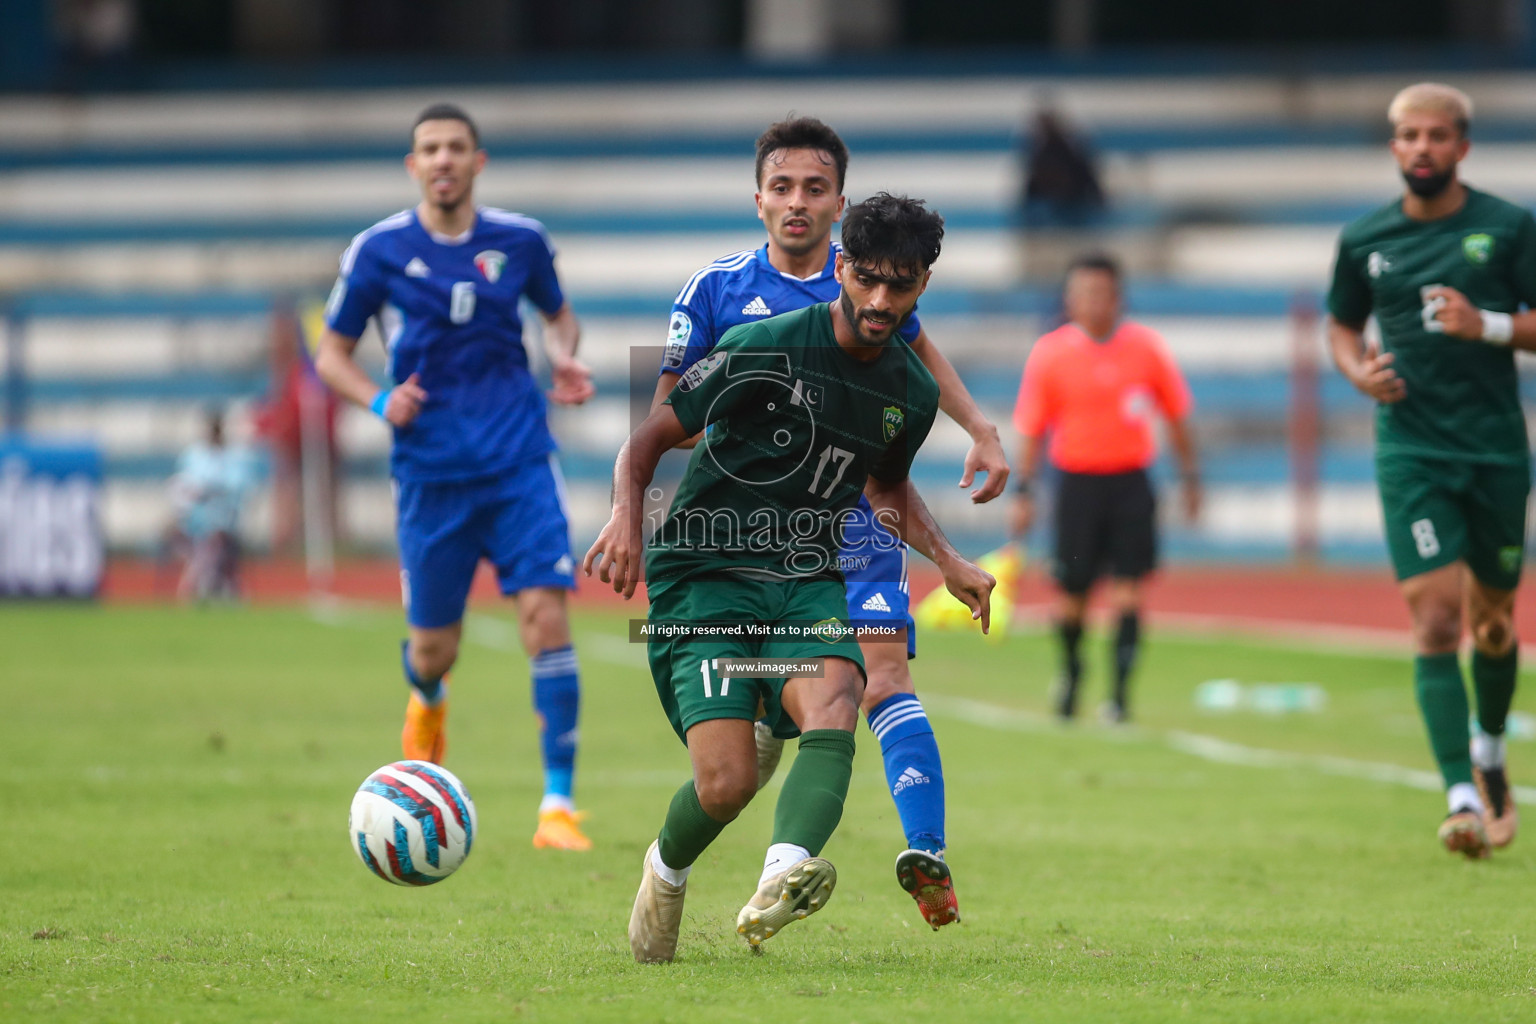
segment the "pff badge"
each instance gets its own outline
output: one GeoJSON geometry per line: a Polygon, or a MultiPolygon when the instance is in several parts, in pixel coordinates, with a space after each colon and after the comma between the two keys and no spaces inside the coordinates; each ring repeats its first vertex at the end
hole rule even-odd
{"type": "Polygon", "coordinates": [[[716,352],[698,361],[683,374],[678,384],[679,390],[686,392],[697,386],[724,364],[727,357],[727,352],[716,352]]]}
{"type": "Polygon", "coordinates": [[[693,327],[689,316],[683,310],[674,310],[670,319],[667,339],[663,357],[663,365],[667,367],[681,367],[685,358],[693,327]]]}
{"type": "Polygon", "coordinates": [[[1469,263],[1480,266],[1488,263],[1491,257],[1495,239],[1491,235],[1484,233],[1475,233],[1465,237],[1462,242],[1463,253],[1469,263]]]}
{"type": "Polygon", "coordinates": [[[904,413],[902,409],[893,406],[884,408],[882,421],[884,441],[889,442],[902,430],[904,424],[904,413]]]}

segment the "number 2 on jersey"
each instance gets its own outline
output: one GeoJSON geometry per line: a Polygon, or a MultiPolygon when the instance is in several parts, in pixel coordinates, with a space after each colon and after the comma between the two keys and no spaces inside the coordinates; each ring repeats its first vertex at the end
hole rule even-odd
{"type": "Polygon", "coordinates": [[[456,282],[452,287],[450,295],[450,321],[455,324],[463,324],[469,322],[473,317],[476,305],[475,284],[471,281],[456,282]]]}
{"type": "Polygon", "coordinates": [[[831,459],[837,461],[835,473],[820,496],[824,498],[829,498],[853,459],[854,452],[828,445],[821,454],[808,490],[814,494],[823,473],[831,459]]]}

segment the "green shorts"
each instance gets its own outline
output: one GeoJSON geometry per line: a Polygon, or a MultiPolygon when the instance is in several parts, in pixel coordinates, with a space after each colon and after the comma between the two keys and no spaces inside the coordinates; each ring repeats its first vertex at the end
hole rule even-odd
{"type": "Polygon", "coordinates": [[[1523,561],[1527,499],[1531,484],[1530,464],[1473,463],[1446,458],[1377,453],[1376,468],[1388,548],[1399,581],[1462,560],[1485,586],[1513,591],[1519,583],[1523,561]]]}
{"type": "MultiPolygon", "coordinates": [[[[834,638],[763,639],[746,636],[683,642],[653,639],[648,644],[648,655],[656,689],[670,724],[685,744],[687,730],[701,721],[724,718],[757,720],[760,701],[776,736],[789,739],[799,735],[799,729],[780,703],[786,679],[722,678],[714,663],[718,658],[750,658],[796,659],[840,657],[857,664],[862,674],[864,666],[858,642],[848,629],[834,638]]],[[[650,622],[776,624],[836,621],[846,627],[848,623],[845,585],[837,580],[766,581],[744,580],[683,580],[650,589],[650,622]]]]}

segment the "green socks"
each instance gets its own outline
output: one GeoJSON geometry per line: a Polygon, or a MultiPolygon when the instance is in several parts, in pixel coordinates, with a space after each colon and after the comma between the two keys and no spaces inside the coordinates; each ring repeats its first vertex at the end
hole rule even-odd
{"type": "Polygon", "coordinates": [[[702,808],[693,782],[690,778],[674,795],[659,837],[659,853],[664,864],[671,868],[678,869],[689,867],[715,839],[728,823],[714,820],[702,808]]]}
{"type": "MultiPolygon", "coordinates": [[[[776,811],[773,842],[798,845],[816,856],[839,824],[851,777],[855,743],[852,732],[828,729],[803,733],[799,742],[799,752],[783,784],[776,811]]],[[[711,818],[702,807],[691,779],[675,793],[659,836],[659,851],[662,862],[670,868],[678,869],[690,867],[728,824],[711,818]]]]}
{"type": "Polygon", "coordinates": [[[773,844],[792,844],[804,848],[813,856],[818,855],[839,824],[850,782],[855,746],[854,733],[833,729],[804,732],[800,738],[797,756],[784,781],[776,809],[773,838],[773,844]]]}
{"type": "Polygon", "coordinates": [[[1518,644],[1501,656],[1490,656],[1474,649],[1471,662],[1471,670],[1476,698],[1478,723],[1481,731],[1491,736],[1503,736],[1509,710],[1515,690],[1518,670],[1518,644]]]}
{"type": "MultiPolygon", "coordinates": [[[[1413,660],[1416,695],[1428,732],[1431,747],[1447,788],[1460,783],[1471,784],[1472,776],[1468,722],[1469,713],[1468,700],[1456,653],[1420,655],[1413,660]]],[[[1508,698],[1502,707],[1507,711],[1508,698]]]]}

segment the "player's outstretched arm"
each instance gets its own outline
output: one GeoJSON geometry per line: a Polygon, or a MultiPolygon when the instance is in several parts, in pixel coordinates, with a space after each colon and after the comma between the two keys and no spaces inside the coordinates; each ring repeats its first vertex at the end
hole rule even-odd
{"type": "Polygon", "coordinates": [[[595,394],[590,369],[575,358],[580,338],[580,325],[570,305],[566,303],[552,316],[546,317],[545,346],[551,369],[553,386],[549,393],[550,399],[558,404],[566,405],[581,404],[595,394]]]}
{"type": "Polygon", "coordinates": [[[333,391],[363,408],[372,410],[394,426],[404,428],[413,422],[428,397],[426,391],[421,388],[418,375],[412,374],[404,383],[382,390],[352,356],[358,339],[347,337],[330,328],[326,328],[319,339],[315,360],[316,372],[333,391]]]}
{"type": "Polygon", "coordinates": [[[1003,493],[1010,472],[1006,455],[996,428],[982,413],[952,365],[922,329],[909,345],[934,377],[940,389],[940,409],[963,428],[973,440],[965,458],[963,475],[957,486],[970,488],[978,471],[986,474],[986,481],[970,493],[971,500],[976,503],[988,502],[1003,493]]]}
{"type": "Polygon", "coordinates": [[[611,517],[584,558],[582,568],[588,578],[596,568],[600,580],[611,585],[627,599],[632,597],[640,579],[643,556],[641,529],[644,490],[650,483],[662,454],[688,436],[671,406],[663,405],[652,412],[635,430],[620,450],[615,466],[611,517]]]}
{"type": "Polygon", "coordinates": [[[1392,366],[1394,359],[1393,353],[1382,353],[1368,348],[1361,328],[1345,324],[1330,315],[1328,322],[1328,336],[1330,353],[1337,368],[1362,393],[1379,402],[1390,403],[1399,401],[1406,397],[1406,386],[1392,366]]]}
{"type": "Polygon", "coordinates": [[[892,483],[868,477],[865,492],[878,522],[897,533],[901,539],[930,559],[940,570],[950,593],[972,610],[972,619],[980,619],[983,634],[990,630],[990,595],[997,582],[993,576],[965,559],[951,545],[933,518],[910,479],[892,483]]]}

